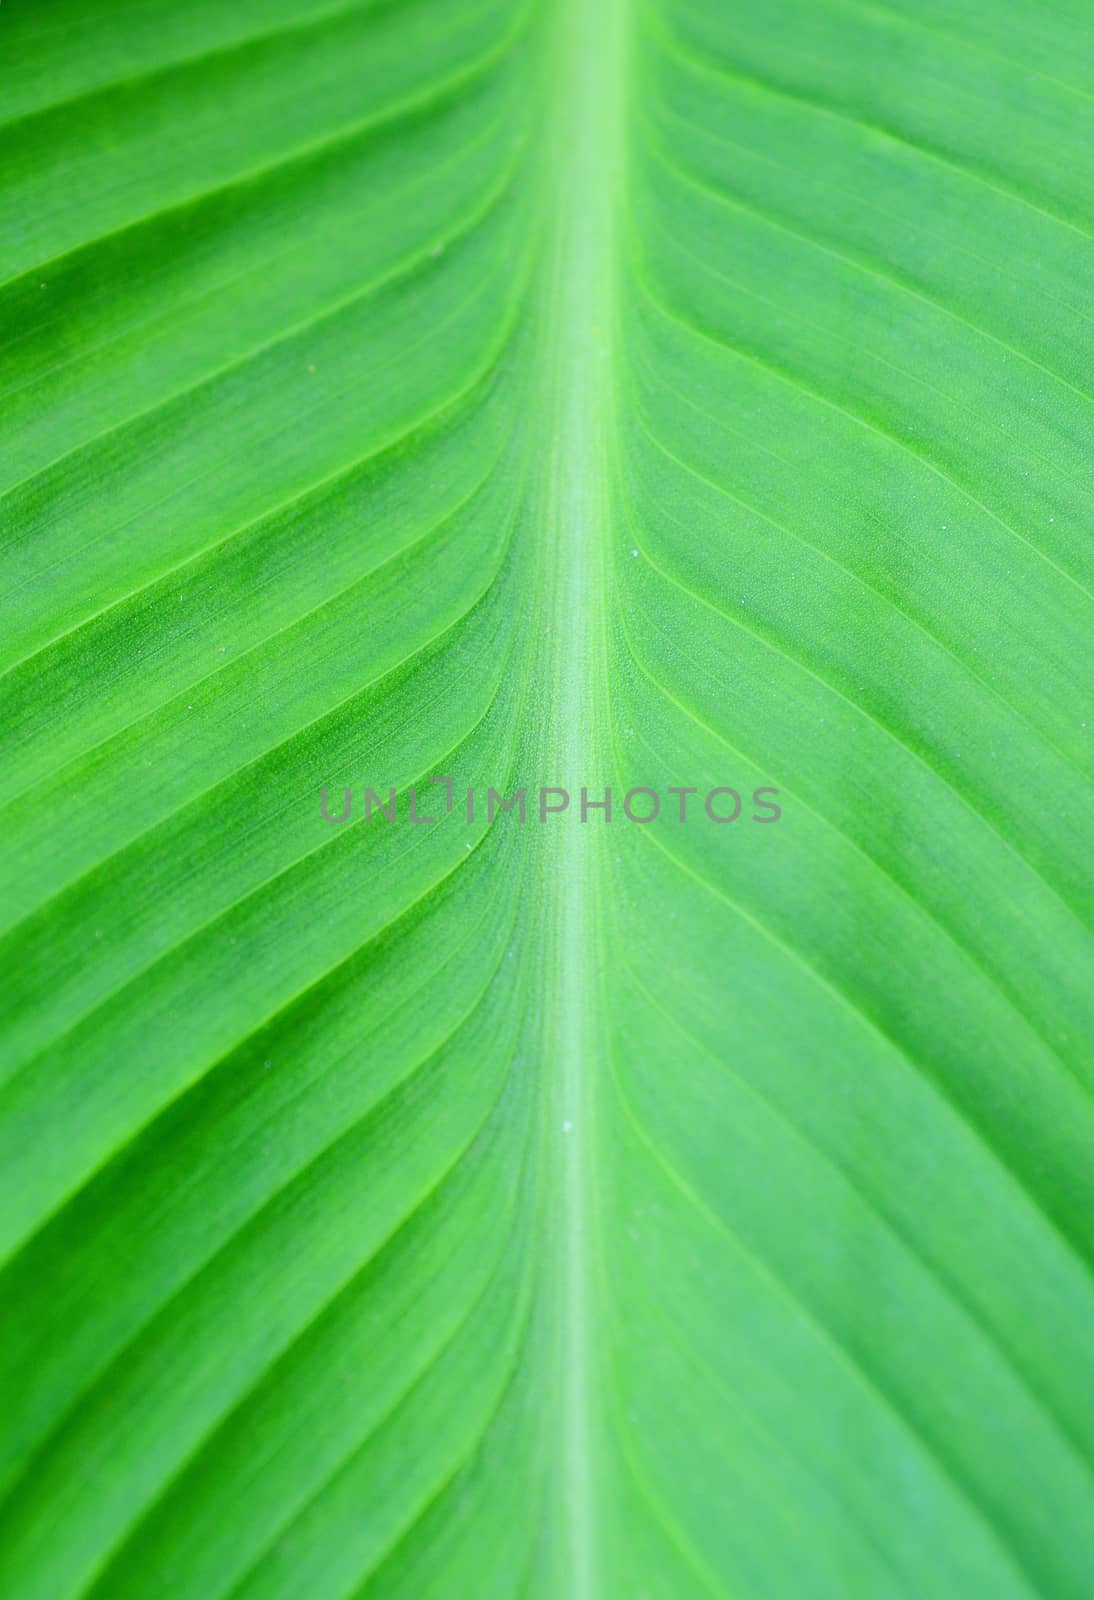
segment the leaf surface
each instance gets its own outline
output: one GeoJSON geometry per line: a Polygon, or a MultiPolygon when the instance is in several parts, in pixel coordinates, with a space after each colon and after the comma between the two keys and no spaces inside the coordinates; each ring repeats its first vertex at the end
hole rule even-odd
{"type": "Polygon", "coordinates": [[[732,1596],[732,1600],[1077,1600],[1091,1591],[1094,1516],[1091,847],[1091,276],[1094,32],[1079,0],[888,0],[551,0],[199,0],[5,5],[0,156],[0,940],[6,988],[0,1053],[1,1593],[23,1600],[343,1600],[732,1596]]]}

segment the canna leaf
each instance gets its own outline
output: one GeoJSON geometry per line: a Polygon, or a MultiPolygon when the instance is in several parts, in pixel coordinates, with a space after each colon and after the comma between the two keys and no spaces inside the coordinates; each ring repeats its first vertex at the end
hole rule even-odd
{"type": "Polygon", "coordinates": [[[5,981],[0,1058],[0,1593],[15,1600],[677,1600],[1076,1600],[1091,1593],[1094,1514],[1090,417],[1094,29],[1080,0],[766,0],[191,0],[12,0],[0,14],[5,92],[0,107],[0,940],[5,981]]]}

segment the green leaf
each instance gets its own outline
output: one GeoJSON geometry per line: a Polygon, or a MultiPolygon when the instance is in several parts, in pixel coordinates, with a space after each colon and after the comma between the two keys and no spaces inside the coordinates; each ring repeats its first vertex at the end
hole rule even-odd
{"type": "Polygon", "coordinates": [[[1094,1583],[1094,1163],[1092,1156],[1090,355],[1094,40],[1086,0],[551,0],[37,0],[7,0],[0,15],[5,94],[0,113],[0,825],[2,873],[0,1593],[15,1600],[676,1600],[1080,1600],[1094,1583]]]}

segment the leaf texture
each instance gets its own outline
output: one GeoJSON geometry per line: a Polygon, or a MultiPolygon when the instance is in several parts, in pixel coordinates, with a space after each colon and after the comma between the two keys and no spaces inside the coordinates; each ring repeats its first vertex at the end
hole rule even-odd
{"type": "Polygon", "coordinates": [[[1,1593],[19,1600],[676,1600],[1081,1600],[1094,1583],[1094,1196],[1090,910],[1092,25],[1081,0],[766,0],[238,0],[14,1],[0,16],[6,90],[0,108],[0,937],[5,983],[0,1061],[1,1593]],[[398,820],[365,815],[365,789],[397,792],[398,820]],[[540,820],[540,788],[567,790],[569,810],[540,820]],[[527,789],[528,820],[485,803],[527,789]],[[758,821],[754,791],[777,792],[780,817],[758,821]]]}

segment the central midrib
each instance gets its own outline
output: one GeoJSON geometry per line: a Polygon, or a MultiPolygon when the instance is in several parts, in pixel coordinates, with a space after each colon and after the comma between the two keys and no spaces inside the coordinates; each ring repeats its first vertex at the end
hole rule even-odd
{"type": "Polygon", "coordinates": [[[560,0],[554,63],[555,210],[543,358],[551,445],[544,524],[552,648],[548,746],[562,776],[543,779],[569,787],[571,812],[553,822],[543,855],[554,910],[552,991],[547,1000],[546,1066],[552,1074],[547,1148],[558,1152],[552,1168],[557,1204],[558,1465],[561,1545],[553,1562],[569,1600],[587,1600],[606,1591],[600,1576],[597,1453],[602,1421],[598,1403],[594,1277],[594,1214],[596,1075],[603,1056],[598,1035],[600,964],[597,899],[602,813],[580,823],[580,789],[600,792],[609,778],[597,729],[603,704],[605,575],[609,521],[608,457],[612,412],[611,342],[614,324],[616,210],[621,184],[625,0],[560,0]]]}

